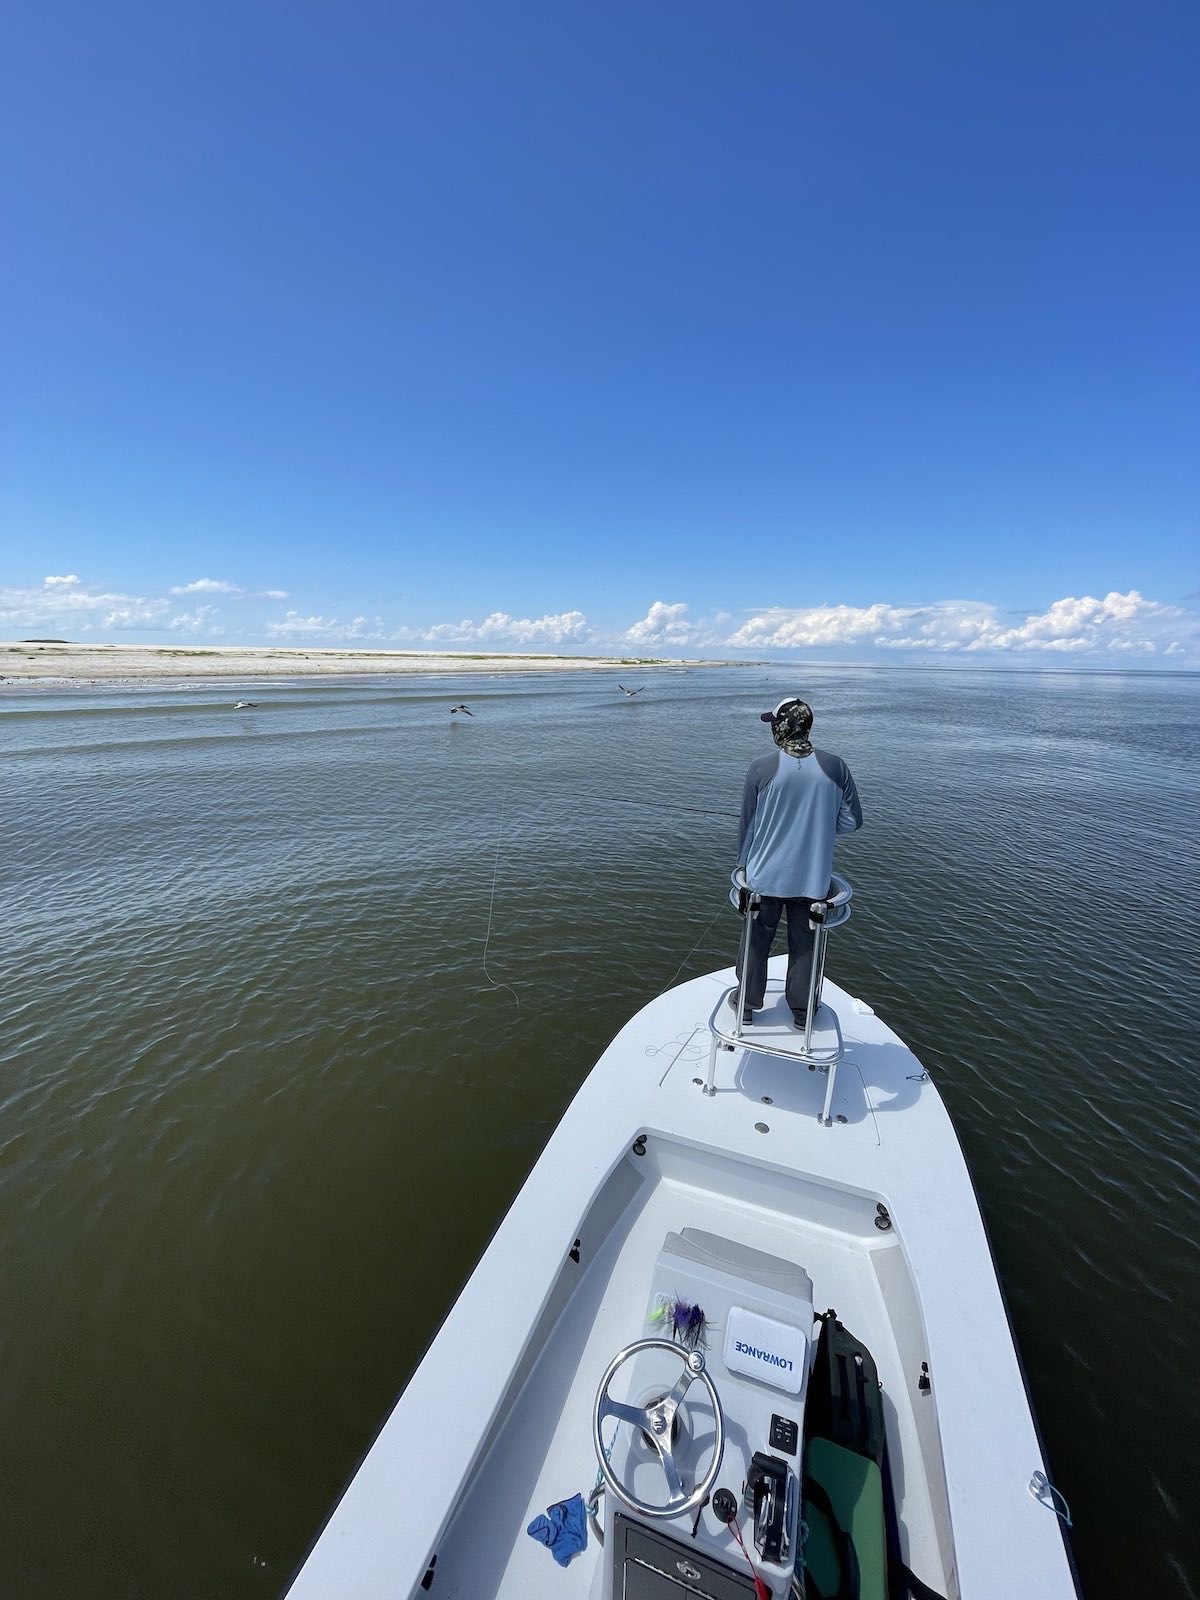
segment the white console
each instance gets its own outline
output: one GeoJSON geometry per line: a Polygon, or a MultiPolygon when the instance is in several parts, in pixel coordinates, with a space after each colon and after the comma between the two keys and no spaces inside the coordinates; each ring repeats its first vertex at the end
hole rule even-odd
{"type": "Polygon", "coordinates": [[[687,1228],[667,1235],[655,1264],[641,1328],[630,1328],[629,1355],[609,1369],[596,1417],[609,1491],[605,1497],[606,1594],[625,1600],[682,1600],[691,1593],[732,1600],[755,1596],[751,1565],[776,1600],[789,1594],[796,1551],[801,1441],[814,1318],[812,1282],[802,1267],[711,1233],[687,1228]],[[714,1473],[714,1452],[719,1445],[723,1455],[714,1473]]]}

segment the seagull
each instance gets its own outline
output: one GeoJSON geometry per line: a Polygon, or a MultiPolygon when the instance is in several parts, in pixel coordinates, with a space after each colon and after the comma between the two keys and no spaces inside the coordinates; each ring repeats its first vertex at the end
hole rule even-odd
{"type": "Polygon", "coordinates": [[[450,714],[462,713],[472,717],[474,715],[465,704],[460,704],[451,708],[450,714]]]}
{"type": "Polygon", "coordinates": [[[234,704],[233,709],[237,710],[257,708],[259,703],[255,702],[249,702],[244,700],[240,700],[234,704]]]}
{"type": "Polygon", "coordinates": [[[644,691],[644,686],[634,689],[627,689],[618,683],[618,688],[626,697],[631,698],[644,691]]]}

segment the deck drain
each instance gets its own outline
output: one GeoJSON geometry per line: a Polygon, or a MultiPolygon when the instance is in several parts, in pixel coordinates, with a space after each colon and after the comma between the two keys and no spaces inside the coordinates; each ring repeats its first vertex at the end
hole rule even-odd
{"type": "Polygon", "coordinates": [[[764,1134],[769,1132],[769,1125],[763,1122],[756,1122],[754,1126],[756,1131],[764,1134]]]}
{"type": "Polygon", "coordinates": [[[768,1095],[761,1096],[761,1103],[768,1105],[773,1104],[773,1098],[768,1095]]]}

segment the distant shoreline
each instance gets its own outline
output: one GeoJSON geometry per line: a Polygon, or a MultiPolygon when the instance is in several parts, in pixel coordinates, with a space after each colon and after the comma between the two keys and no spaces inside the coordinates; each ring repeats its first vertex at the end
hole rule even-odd
{"type": "Polygon", "coordinates": [[[166,682],[301,678],[581,671],[623,672],[633,677],[642,672],[713,668],[770,668],[793,675],[813,670],[830,671],[1036,675],[1041,676],[1197,677],[1196,667],[1089,665],[1039,665],[952,660],[935,662],[878,662],[581,656],[543,653],[432,652],[276,647],[95,645],[48,640],[0,640],[0,690],[60,686],[149,685],[166,682]]]}
{"type": "Polygon", "coordinates": [[[0,641],[0,682],[17,686],[54,682],[77,684],[120,683],[199,678],[228,679],[295,677],[604,670],[631,673],[665,669],[761,666],[760,662],[624,657],[580,656],[532,653],[426,652],[278,647],[234,647],[102,646],[52,642],[0,641]]]}

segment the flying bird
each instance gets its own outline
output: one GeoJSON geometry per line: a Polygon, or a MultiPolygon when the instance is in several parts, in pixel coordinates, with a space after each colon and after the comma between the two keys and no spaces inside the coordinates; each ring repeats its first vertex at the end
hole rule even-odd
{"type": "Polygon", "coordinates": [[[240,700],[234,704],[233,709],[237,710],[257,708],[259,703],[255,702],[249,702],[244,700],[240,700]]]}
{"type": "Polygon", "coordinates": [[[618,688],[626,697],[631,698],[644,691],[645,685],[635,689],[628,689],[618,683],[618,688]]]}
{"type": "Polygon", "coordinates": [[[461,703],[451,708],[450,713],[452,716],[460,712],[469,716],[473,716],[473,714],[466,705],[461,703]]]}

